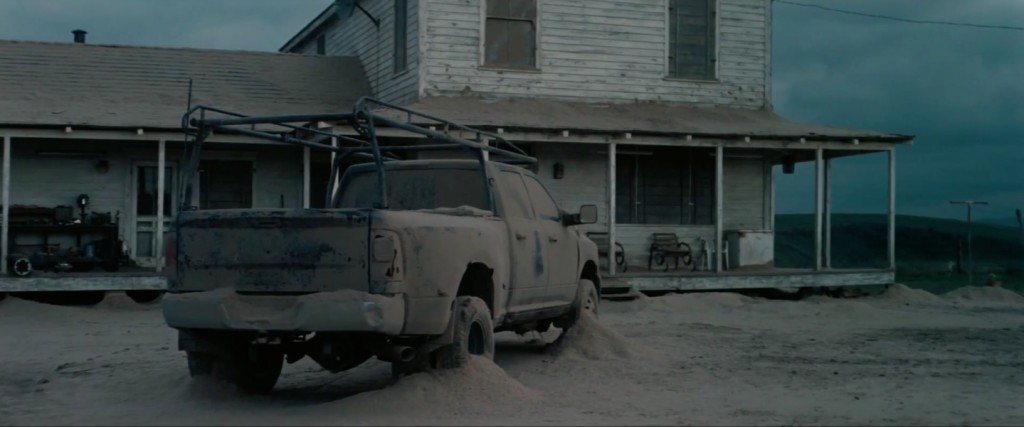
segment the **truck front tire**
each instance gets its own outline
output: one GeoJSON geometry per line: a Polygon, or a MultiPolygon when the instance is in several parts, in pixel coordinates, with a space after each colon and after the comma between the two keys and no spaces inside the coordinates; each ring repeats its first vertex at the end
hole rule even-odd
{"type": "Polygon", "coordinates": [[[494,333],[493,322],[490,310],[484,301],[478,297],[462,296],[457,298],[453,315],[454,328],[453,335],[453,343],[436,350],[434,357],[434,367],[440,369],[449,369],[462,367],[466,365],[471,355],[481,356],[492,360],[494,356],[494,333]]]}

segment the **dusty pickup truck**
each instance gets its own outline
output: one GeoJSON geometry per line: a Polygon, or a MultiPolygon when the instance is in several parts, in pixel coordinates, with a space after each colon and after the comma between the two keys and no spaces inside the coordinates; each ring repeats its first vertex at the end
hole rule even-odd
{"type": "Polygon", "coordinates": [[[596,246],[573,226],[596,222],[596,207],[588,204],[575,213],[563,212],[536,176],[525,168],[489,160],[446,160],[409,160],[356,164],[343,172],[326,209],[184,210],[178,213],[167,248],[168,292],[161,306],[167,324],[179,331],[179,350],[186,351],[191,376],[212,375],[249,392],[268,393],[275,387],[285,360],[292,364],[307,355],[328,372],[346,371],[374,357],[392,364],[395,376],[424,369],[461,367],[471,355],[493,357],[495,331],[529,332],[571,327],[586,309],[596,315],[599,298],[598,254],[596,246]],[[377,191],[386,177],[386,192],[377,191]],[[387,208],[381,208],[381,198],[386,198],[387,208]]]}

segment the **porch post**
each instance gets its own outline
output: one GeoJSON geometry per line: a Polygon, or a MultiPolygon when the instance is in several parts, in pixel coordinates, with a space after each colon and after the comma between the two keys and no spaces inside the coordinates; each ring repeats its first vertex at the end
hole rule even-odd
{"type": "Polygon", "coordinates": [[[614,276],[615,272],[616,222],[616,170],[617,144],[613,142],[609,144],[608,159],[608,172],[607,181],[608,195],[607,224],[608,228],[609,248],[608,264],[609,276],[614,276]]]}
{"type": "Polygon", "coordinates": [[[716,145],[715,160],[715,207],[716,211],[715,216],[715,254],[715,269],[716,273],[721,273],[723,266],[722,260],[724,256],[723,251],[724,246],[723,241],[723,165],[723,145],[716,145]]]}
{"type": "Polygon", "coordinates": [[[815,265],[814,270],[821,270],[822,266],[822,230],[823,226],[822,222],[824,201],[823,192],[823,153],[821,148],[815,149],[815,189],[816,193],[815,200],[815,265]]]}
{"type": "Polygon", "coordinates": [[[2,232],[0,236],[0,272],[7,275],[7,259],[9,252],[9,227],[10,223],[9,219],[10,207],[10,178],[11,156],[11,136],[3,136],[3,156],[2,175],[3,179],[2,190],[2,232]]]}
{"type": "MultiPolygon", "coordinates": [[[[331,197],[333,198],[339,182],[340,178],[340,174],[338,174],[332,182],[328,183],[330,190],[331,197]]],[[[332,171],[333,174],[333,170],[336,157],[336,151],[332,150],[330,158],[332,171]]],[[[332,147],[337,148],[338,146],[338,141],[337,137],[332,137],[332,147]]],[[[327,206],[325,207],[329,208],[332,206],[327,206]]],[[[329,200],[324,202],[326,203],[330,201],[329,200]]]]}
{"type": "Polygon", "coordinates": [[[303,191],[302,202],[302,207],[307,210],[310,206],[310,174],[311,150],[308,146],[303,149],[303,182],[302,187],[303,191]]]}
{"type": "Polygon", "coordinates": [[[888,150],[888,242],[888,246],[887,250],[889,269],[896,269],[895,244],[895,202],[896,198],[895,189],[895,148],[888,150]]]}
{"type": "Polygon", "coordinates": [[[159,141],[157,185],[157,205],[156,234],[155,238],[156,246],[155,250],[156,254],[156,271],[160,273],[163,269],[164,259],[163,261],[164,251],[164,203],[165,183],[166,141],[162,139],[159,141]]]}
{"type": "Polygon", "coordinates": [[[825,269],[831,269],[831,209],[832,205],[831,188],[831,158],[825,158],[824,161],[824,246],[824,265],[825,269]]]}

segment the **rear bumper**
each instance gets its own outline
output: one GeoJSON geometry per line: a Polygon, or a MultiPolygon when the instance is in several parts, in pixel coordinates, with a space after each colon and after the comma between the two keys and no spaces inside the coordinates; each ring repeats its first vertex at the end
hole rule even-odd
{"type": "Polygon", "coordinates": [[[212,291],[166,294],[162,302],[162,309],[166,323],[173,328],[186,329],[244,330],[259,331],[327,331],[376,332],[391,335],[401,334],[405,318],[405,304],[403,296],[385,296],[350,290],[314,293],[298,296],[239,295],[230,289],[219,289],[212,291]]]}

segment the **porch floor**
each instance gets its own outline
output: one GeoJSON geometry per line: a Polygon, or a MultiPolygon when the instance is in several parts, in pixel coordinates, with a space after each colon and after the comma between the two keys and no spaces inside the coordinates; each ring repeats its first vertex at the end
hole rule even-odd
{"type": "Polygon", "coordinates": [[[766,266],[741,267],[720,272],[698,270],[693,272],[682,266],[676,271],[671,267],[665,272],[663,267],[647,271],[646,266],[638,267],[630,266],[628,271],[624,272],[617,270],[613,277],[609,275],[606,268],[601,271],[602,283],[602,291],[608,291],[608,294],[635,291],[670,291],[781,288],[857,286],[892,284],[896,276],[891,269],[828,269],[816,270],[809,268],[781,268],[766,266]]]}
{"type": "Polygon", "coordinates": [[[0,292],[73,291],[87,291],[162,290],[166,290],[166,280],[164,274],[156,272],[154,268],[129,267],[121,267],[118,271],[110,272],[101,269],[85,272],[68,272],[60,273],[54,272],[34,271],[28,277],[20,277],[12,275],[0,276],[0,292]]]}

